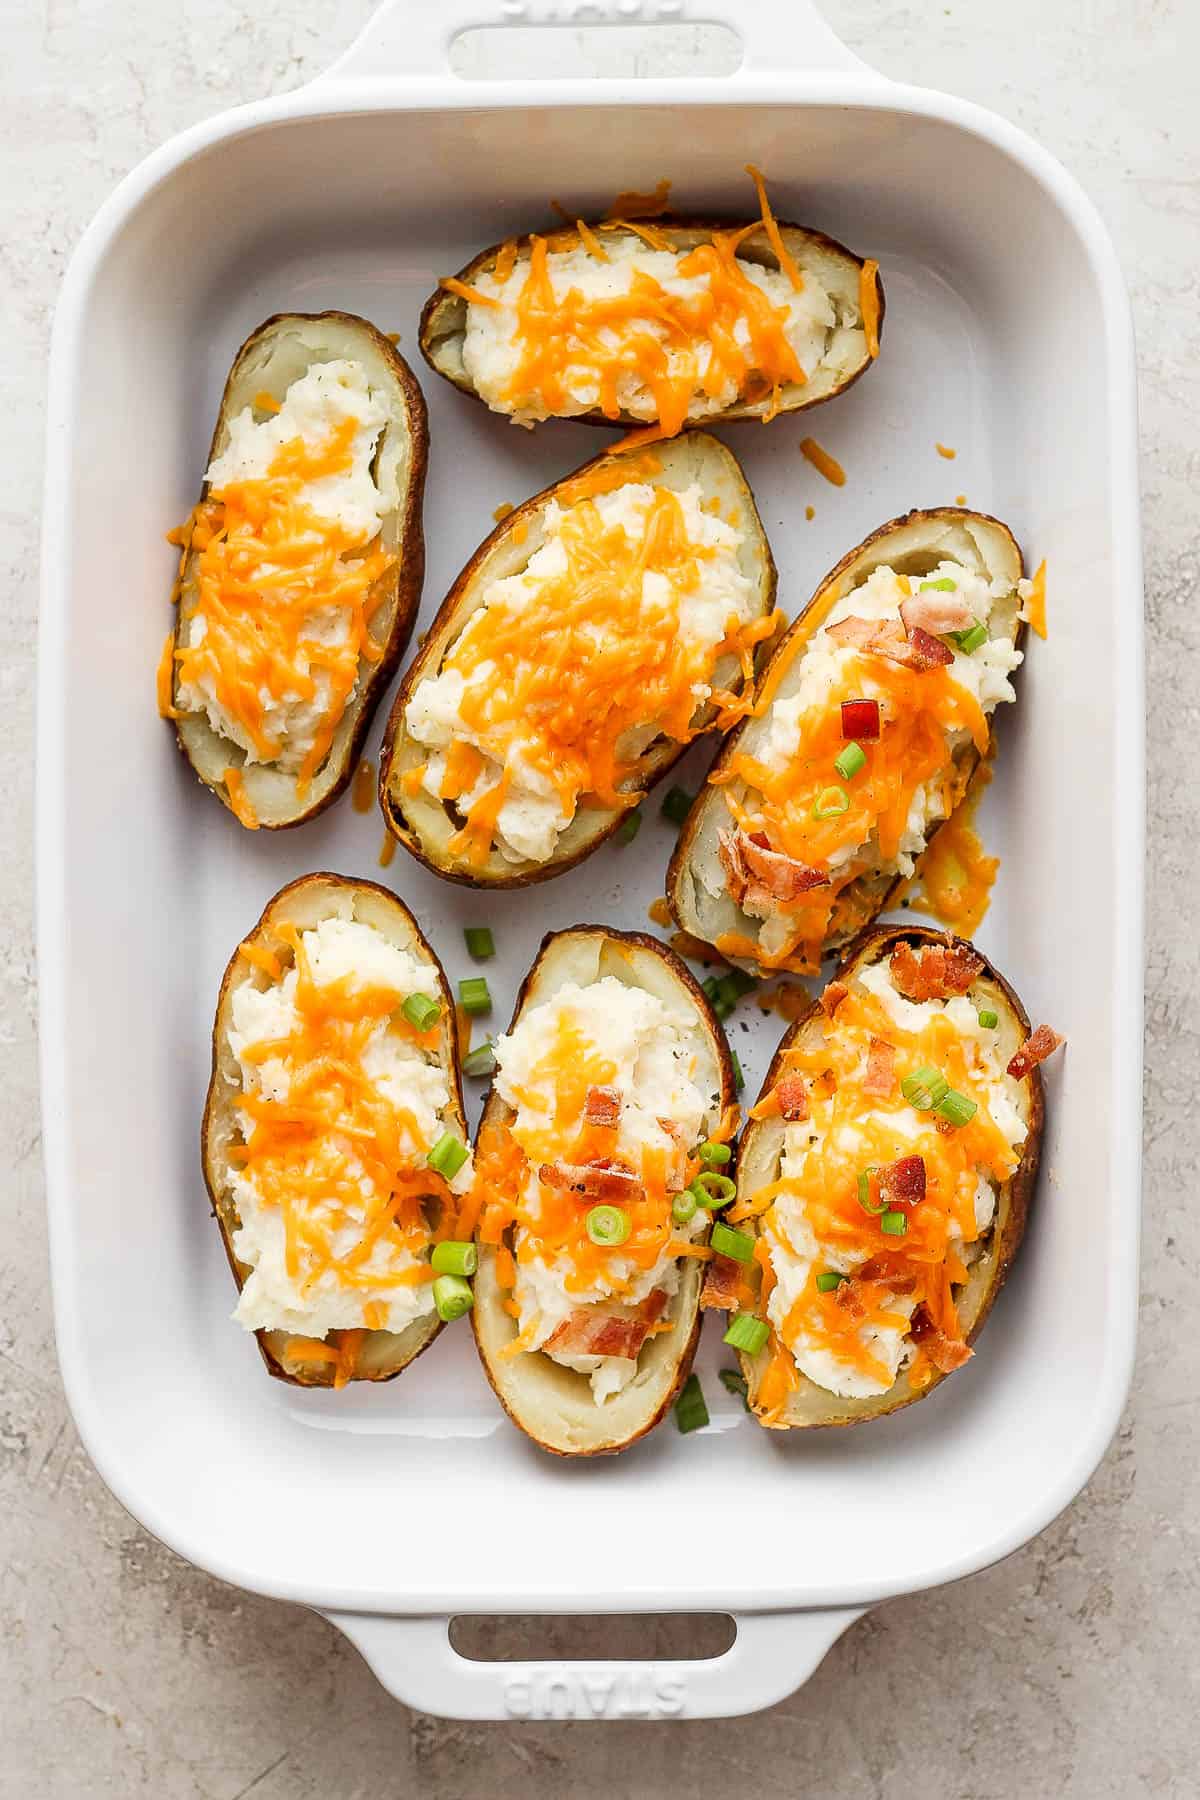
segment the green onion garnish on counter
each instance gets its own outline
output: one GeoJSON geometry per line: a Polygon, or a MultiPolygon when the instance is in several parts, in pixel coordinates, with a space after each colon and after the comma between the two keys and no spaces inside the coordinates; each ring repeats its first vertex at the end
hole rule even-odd
{"type": "Polygon", "coordinates": [[[674,1406],[675,1419],[678,1430],[685,1434],[708,1425],[709,1415],[698,1376],[692,1372],[686,1381],[674,1406]]]}

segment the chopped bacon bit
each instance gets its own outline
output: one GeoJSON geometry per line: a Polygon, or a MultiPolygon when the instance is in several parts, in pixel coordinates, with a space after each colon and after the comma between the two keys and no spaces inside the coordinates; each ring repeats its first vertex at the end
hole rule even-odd
{"type": "Polygon", "coordinates": [[[864,653],[881,656],[915,670],[924,670],[953,662],[953,653],[937,639],[919,627],[907,632],[899,620],[870,620],[852,615],[827,627],[825,632],[834,642],[857,648],[864,653]]]}
{"type": "Polygon", "coordinates": [[[835,1304],[853,1320],[860,1320],[866,1316],[867,1308],[856,1280],[851,1279],[840,1283],[835,1291],[835,1304]]]}
{"type": "Polygon", "coordinates": [[[941,1373],[948,1374],[961,1367],[975,1354],[963,1341],[952,1338],[934,1325],[925,1307],[921,1305],[915,1309],[911,1326],[911,1336],[941,1373]]]}
{"type": "Polygon", "coordinates": [[[881,1197],[888,1201],[914,1205],[924,1199],[926,1190],[926,1169],[924,1159],[919,1155],[911,1155],[887,1165],[880,1170],[878,1178],[881,1197]]]}
{"type": "Polygon", "coordinates": [[[620,1113],[620,1097],[612,1087],[590,1086],[587,1091],[584,1108],[584,1119],[587,1124],[602,1127],[614,1127],[618,1124],[620,1113]]]}
{"type": "Polygon", "coordinates": [[[838,980],[830,982],[822,992],[819,1002],[821,1008],[829,1019],[833,1017],[841,1003],[846,997],[849,991],[847,985],[838,980]]]}
{"type": "Polygon", "coordinates": [[[984,967],[983,959],[967,948],[953,944],[932,944],[915,947],[903,942],[894,949],[890,958],[891,982],[898,993],[915,1003],[965,994],[984,967]]]}
{"type": "Polygon", "coordinates": [[[956,593],[926,588],[911,595],[902,602],[899,609],[901,619],[910,637],[918,630],[939,636],[955,631],[968,629],[973,624],[973,614],[964,600],[956,593]]]}
{"type": "Polygon", "coordinates": [[[540,1181],[551,1187],[569,1190],[580,1201],[614,1203],[631,1203],[645,1194],[642,1184],[630,1169],[610,1158],[598,1158],[584,1165],[565,1163],[541,1165],[538,1172],[540,1181]]]}
{"type": "Polygon", "coordinates": [[[733,1258],[716,1253],[708,1264],[700,1300],[701,1309],[729,1310],[735,1307],[743,1278],[742,1265],[733,1258]]]}
{"type": "Polygon", "coordinates": [[[777,1083],[774,1090],[778,1103],[779,1112],[785,1121],[796,1122],[809,1118],[810,1112],[807,1084],[801,1075],[787,1075],[777,1083]]]}
{"type": "Polygon", "coordinates": [[[556,1350],[568,1354],[636,1358],[647,1336],[666,1305],[667,1295],[663,1289],[654,1289],[634,1312],[620,1316],[600,1311],[594,1307],[575,1309],[539,1347],[544,1351],[556,1350]]]}
{"type": "Polygon", "coordinates": [[[920,627],[914,627],[908,632],[909,666],[917,670],[925,670],[939,666],[947,666],[953,662],[953,651],[939,639],[920,627]]]}
{"type": "Polygon", "coordinates": [[[847,740],[874,741],[879,739],[881,730],[880,706],[876,699],[860,698],[840,703],[842,736],[847,740]]]}
{"type": "Polygon", "coordinates": [[[885,1040],[871,1036],[866,1070],[862,1085],[863,1092],[874,1096],[885,1097],[892,1093],[895,1085],[895,1062],[896,1052],[894,1046],[885,1040]]]}
{"type": "Polygon", "coordinates": [[[733,897],[743,907],[748,900],[758,907],[766,902],[782,905],[794,904],[805,892],[830,884],[828,873],[800,863],[771,848],[765,833],[757,832],[751,835],[740,832],[719,834],[718,851],[733,897]]]}
{"type": "Polygon", "coordinates": [[[1028,1075],[1034,1067],[1046,1060],[1059,1047],[1067,1040],[1044,1023],[1036,1029],[1014,1055],[1007,1066],[1007,1073],[1015,1079],[1021,1079],[1028,1075]]]}
{"type": "Polygon", "coordinates": [[[906,1273],[888,1264],[886,1257],[878,1256],[869,1259],[858,1268],[855,1278],[861,1281],[877,1281],[886,1285],[890,1292],[897,1295],[914,1293],[918,1285],[919,1277],[913,1273],[906,1273]]]}

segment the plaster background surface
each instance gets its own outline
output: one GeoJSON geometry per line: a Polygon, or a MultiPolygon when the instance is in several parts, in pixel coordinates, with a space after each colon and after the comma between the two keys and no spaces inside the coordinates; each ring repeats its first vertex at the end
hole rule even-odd
{"type": "MultiPolygon", "coordinates": [[[[675,1725],[455,1725],[412,1713],[386,1696],[345,1640],[315,1616],[235,1592],[186,1566],[142,1532],[104,1491],[75,1439],[56,1377],[46,1278],[36,1079],[31,860],[33,681],[44,374],[48,329],[62,271],[82,227],[119,177],[157,143],[200,117],[318,73],[369,15],[370,0],[323,8],[282,0],[266,10],[235,0],[2,0],[5,54],[0,70],[0,241],[7,327],[0,373],[0,635],[0,787],[6,798],[0,893],[0,1143],[6,1214],[0,1271],[0,1793],[54,1799],[109,1794],[170,1800],[354,1800],[358,1796],[661,1795],[744,1781],[759,1795],[898,1800],[916,1789],[964,1800],[1185,1796],[1197,1793],[1197,1475],[1200,1433],[1190,1360],[1200,1255],[1190,1229],[1200,1148],[1200,951],[1195,930],[1195,739],[1200,720],[1200,630],[1195,603],[1200,506],[1196,321],[1200,291],[1200,9],[1185,0],[971,0],[930,7],[893,0],[826,0],[827,18],[844,39],[884,72],[966,95],[1019,121],[1076,171],[1110,222],[1133,293],[1140,341],[1151,713],[1145,1234],[1140,1352],[1132,1398],[1119,1434],[1086,1492],[1040,1539],[1004,1564],[953,1588],[881,1606],[850,1630],[799,1695],[751,1720],[675,1725]]],[[[629,1650],[629,1629],[611,1621],[586,1648],[629,1650]]],[[[527,1627],[488,1628],[515,1652],[527,1627]]]]}

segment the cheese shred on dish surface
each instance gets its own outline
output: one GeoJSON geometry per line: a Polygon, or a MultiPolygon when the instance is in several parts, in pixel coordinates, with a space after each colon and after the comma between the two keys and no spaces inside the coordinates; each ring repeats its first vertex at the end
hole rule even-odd
{"type": "Polygon", "coordinates": [[[649,992],[608,976],[588,985],[566,984],[548,999],[528,1008],[511,1031],[495,1040],[497,1093],[514,1114],[509,1125],[485,1128],[480,1140],[472,1205],[481,1214],[480,1241],[497,1247],[497,1275],[518,1330],[508,1354],[537,1350],[589,1377],[598,1404],[633,1380],[645,1339],[670,1328],[681,1255],[708,1255],[697,1241],[710,1217],[698,1210],[686,1225],[672,1222],[671,1199],[688,1185],[701,1166],[693,1154],[700,1142],[732,1127],[719,1119],[721,1097],[700,1084],[712,1059],[695,1019],[649,992]],[[589,1236],[588,1219],[596,1207],[619,1211],[629,1230],[622,1242],[605,1246],[589,1236]]]}
{"type": "Polygon", "coordinates": [[[468,283],[449,277],[441,284],[467,301],[463,364],[473,386],[490,407],[524,424],[599,408],[606,417],[655,421],[663,436],[736,403],[770,399],[763,417],[775,417],[786,387],[803,384],[826,362],[850,367],[863,356],[868,341],[861,312],[845,317],[816,276],[799,270],[772,215],[761,177],[753,169],[762,217],[741,228],[721,231],[681,253],[658,225],[616,219],[532,240],[528,258],[518,258],[515,241],[502,246],[491,268],[468,283]],[[770,268],[736,254],[746,238],[763,228],[780,267],[770,268]]]}
{"type": "Polygon", "coordinates": [[[447,1129],[458,1131],[447,1078],[438,1057],[439,1027],[420,1034],[399,1010],[407,996],[436,989],[429,966],[364,922],[332,917],[309,929],[277,928],[294,959],[286,971],[272,953],[250,944],[242,952],[268,979],[264,987],[244,980],[234,989],[228,1043],[240,1071],[242,1091],[235,1104],[239,1137],[229,1150],[233,1197],[241,1223],[232,1240],[235,1256],[250,1267],[234,1315],[247,1329],[283,1329],[321,1340],[332,1330],[378,1329],[396,1332],[433,1310],[430,1244],[453,1234],[458,1196],[471,1185],[470,1160],[449,1184],[426,1164],[428,1152],[447,1129]]]}
{"type": "MultiPolygon", "coordinates": [[[[771,1331],[770,1358],[757,1399],[767,1421],[797,1385],[797,1371],[835,1395],[858,1398],[885,1394],[905,1368],[915,1389],[968,1359],[954,1300],[994,1223],[999,1188],[1016,1170],[1027,1131],[1019,1109],[1020,1084],[1008,1075],[995,1028],[985,1028],[965,990],[912,1002],[897,990],[892,962],[882,961],[860,969],[817,1042],[790,1050],[785,1075],[751,1116],[778,1113],[781,1088],[787,1117],[779,1179],[740,1200],[730,1219],[759,1216],[758,1252],[771,1331]],[[902,1081],[920,1069],[935,1069],[975,1110],[966,1123],[952,1127],[934,1110],[921,1111],[902,1093],[902,1081]]],[[[962,975],[948,985],[964,990],[982,964],[964,951],[951,951],[962,975]]]]}
{"type": "Polygon", "coordinates": [[[181,544],[184,565],[193,551],[195,589],[174,657],[179,675],[174,705],[181,712],[205,713],[214,732],[243,749],[246,763],[271,764],[294,775],[301,796],[324,760],[363,670],[383,655],[370,627],[381,596],[380,581],[396,560],[379,546],[382,520],[397,502],[397,493],[382,491],[372,470],[388,414],[359,362],[338,360],[317,364],[288,388],[283,404],[270,411],[265,394],[230,420],[228,444],[206,470],[207,496],[173,539],[181,544]]]}
{"type": "Polygon", "coordinates": [[[679,491],[654,483],[657,460],[646,452],[634,462],[599,472],[549,503],[540,518],[542,541],[520,573],[492,580],[436,675],[419,683],[405,712],[408,733],[432,754],[406,777],[431,797],[452,805],[462,824],[449,846],[451,855],[477,867],[495,848],[509,861],[549,859],[583,801],[618,809],[636,803],[638,761],[653,740],[690,741],[704,705],[713,700],[732,718],[745,706],[720,684],[751,673],[754,646],[775,627],[758,613],[758,588],[738,563],[745,535],[703,501],[698,484],[679,491]]]}
{"type": "MultiPolygon", "coordinates": [[[[877,870],[909,878],[935,824],[948,817],[961,797],[956,757],[972,743],[982,757],[989,745],[988,718],[997,705],[1016,698],[1009,677],[1022,660],[1008,628],[1032,584],[993,579],[948,557],[923,575],[910,577],[884,565],[835,604],[814,634],[794,647],[804,661],[798,685],[783,698],[776,693],[791,659],[770,674],[754,709],[766,726],[711,778],[723,788],[728,818],[720,836],[720,860],[701,874],[713,895],[727,890],[746,915],[763,921],[757,943],[735,931],[719,937],[716,947],[729,956],[752,956],[764,966],[815,972],[825,937],[845,921],[844,893],[858,877],[877,870]]],[[[958,927],[977,925],[994,871],[978,865],[958,927]]]]}

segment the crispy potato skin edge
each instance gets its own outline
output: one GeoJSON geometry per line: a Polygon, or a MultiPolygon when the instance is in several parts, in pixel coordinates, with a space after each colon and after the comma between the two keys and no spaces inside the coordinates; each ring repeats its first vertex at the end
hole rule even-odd
{"type": "MultiPolygon", "coordinates": [[[[628,945],[658,956],[684,986],[716,1051],[721,1080],[722,1109],[727,1108],[734,1100],[733,1068],[725,1035],[702,988],[680,958],[663,943],[649,934],[623,931],[595,925],[580,925],[546,935],[518,990],[508,1030],[512,1030],[527,1003],[532,985],[545,956],[567,936],[596,936],[607,942],[628,945]]],[[[680,1354],[671,1385],[657,1408],[634,1432],[619,1440],[571,1450],[544,1441],[511,1407],[496,1378],[480,1342],[475,1310],[470,1316],[481,1367],[495,1395],[509,1420],[543,1451],[572,1461],[603,1455],[615,1455],[642,1439],[665,1419],[690,1371],[701,1332],[702,1315],[697,1303],[694,1323],[680,1354]]],[[[486,1125],[502,1125],[509,1110],[492,1087],[488,1093],[476,1138],[476,1146],[486,1125]]]]}
{"type": "MultiPolygon", "coordinates": [[[[334,804],[350,784],[379,702],[395,674],[410,640],[420,604],[425,568],[423,501],[428,462],[428,418],[423,393],[409,365],[389,339],[368,321],[334,308],[315,314],[275,314],[263,322],[245,341],[234,358],[221,399],[205,466],[209,466],[215,454],[229,396],[242,361],[262,336],[288,320],[335,322],[367,331],[375,341],[375,347],[385,356],[405,399],[412,445],[412,469],[400,531],[403,550],[395,576],[397,603],[396,617],[383,654],[360,691],[354,728],[344,750],[344,765],[332,787],[317,802],[285,820],[260,820],[258,828],[269,831],[287,830],[318,816],[334,804]]],[[[199,773],[173,720],[176,746],[201,783],[232,813],[224,785],[210,783],[199,773]]],[[[201,500],[207,496],[208,484],[202,483],[201,500]]],[[[177,642],[178,619],[173,636],[177,642]]]]}
{"type": "MultiPolygon", "coordinates": [[[[965,1338],[973,1346],[1005,1281],[1023,1239],[1037,1175],[1044,1124],[1044,1086],[1040,1067],[1035,1067],[1028,1078],[1030,1089],[1029,1127],[1020,1162],[1009,1182],[1009,1215],[999,1241],[996,1267],[965,1338]]],[[[1031,1021],[1013,987],[973,943],[946,933],[923,927],[868,927],[856,939],[832,977],[842,978],[861,962],[884,960],[873,953],[905,942],[912,945],[947,944],[964,947],[983,959],[985,976],[996,984],[1027,1035],[1031,1021]]],[[[897,1413],[927,1398],[948,1376],[935,1370],[931,1381],[920,1392],[889,1401],[887,1394],[881,1395],[876,1410],[799,1424],[766,1428],[806,1431],[840,1429],[866,1424],[897,1413]]],[[[821,1006],[816,1000],[788,1027],[776,1051],[757,1099],[763,1099],[783,1073],[785,1054],[821,1006]]],[[[754,1359],[738,1352],[742,1371],[753,1392],[754,1359]]],[[[751,1219],[740,1227],[757,1235],[757,1221],[751,1219]]],[[[743,1144],[758,1127],[752,1120],[743,1135],[743,1144]]]]}
{"type": "MultiPolygon", "coordinates": [[[[346,878],[329,872],[317,872],[288,883],[269,900],[255,926],[240,942],[251,942],[269,936],[276,911],[286,900],[311,887],[335,887],[352,893],[367,890],[400,912],[413,932],[414,945],[429,957],[448,1020],[454,1018],[454,1003],[442,965],[407,908],[392,891],[373,881],[346,878]]],[[[238,971],[242,943],[238,943],[224,972],[214,1013],[212,1067],[200,1129],[201,1164],[211,1210],[239,1293],[245,1280],[232,1249],[231,1235],[218,1200],[218,1184],[209,1149],[209,1136],[215,1107],[221,1097],[217,1047],[217,1025],[238,971]]],[[[292,1386],[332,1388],[334,1378],[327,1364],[318,1365],[311,1373],[297,1373],[286,1366],[270,1348],[268,1330],[261,1329],[253,1333],[269,1375],[292,1386]]],[[[392,1381],[415,1361],[444,1329],[435,1312],[431,1329],[404,1363],[394,1369],[362,1375],[354,1372],[349,1380],[392,1381]]],[[[464,1128],[466,1119],[460,1061],[455,1047],[450,1061],[451,1095],[464,1128]]]]}

